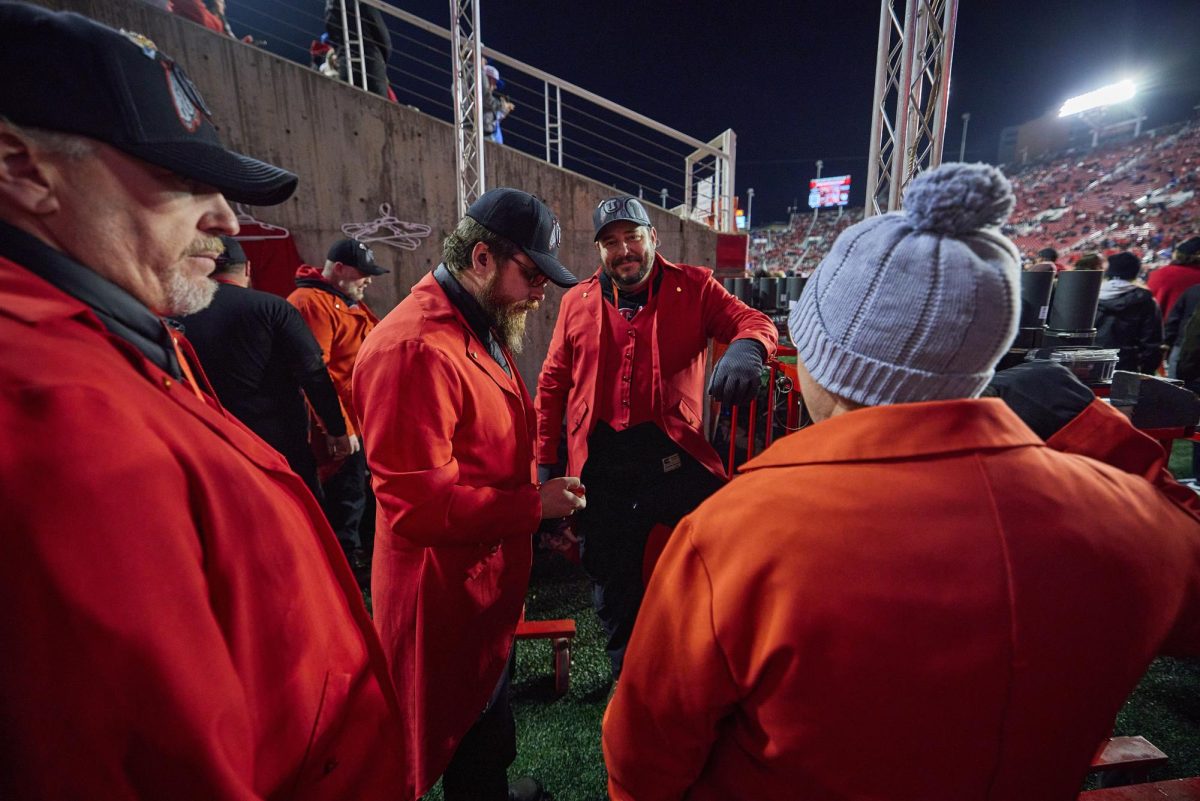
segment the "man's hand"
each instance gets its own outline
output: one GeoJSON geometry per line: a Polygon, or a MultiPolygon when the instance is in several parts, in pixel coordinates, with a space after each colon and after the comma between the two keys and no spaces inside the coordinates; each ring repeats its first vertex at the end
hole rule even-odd
{"type": "Polygon", "coordinates": [[[541,519],[566,517],[586,507],[585,489],[578,477],[560,477],[551,479],[538,487],[542,508],[541,519]]]}
{"type": "Polygon", "coordinates": [[[723,404],[730,405],[740,405],[748,403],[757,396],[761,383],[761,378],[765,349],[758,341],[750,339],[738,339],[730,344],[725,354],[714,368],[708,391],[711,396],[723,404]]]}
{"type": "Polygon", "coordinates": [[[1056,362],[1038,360],[1023,363],[997,373],[986,389],[983,395],[1000,397],[1018,417],[1043,440],[1047,440],[1084,410],[1095,398],[1095,394],[1068,369],[1056,362]]]}

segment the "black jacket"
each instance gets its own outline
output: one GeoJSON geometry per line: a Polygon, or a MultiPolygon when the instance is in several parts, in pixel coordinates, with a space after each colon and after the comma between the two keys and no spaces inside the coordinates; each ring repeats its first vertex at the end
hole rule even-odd
{"type": "MultiPolygon", "coordinates": [[[[392,52],[392,43],[391,36],[382,12],[376,8],[365,4],[358,4],[362,11],[362,31],[364,42],[378,47],[385,62],[389,59],[392,52]]],[[[342,13],[339,0],[326,0],[325,9],[325,27],[330,36],[331,44],[340,51],[343,47],[344,37],[342,26],[342,13]]],[[[358,28],[354,2],[346,1],[346,23],[352,41],[356,41],[358,28]]]]}
{"type": "Polygon", "coordinates": [[[1119,349],[1119,359],[1117,369],[1134,372],[1153,373],[1161,363],[1163,334],[1162,319],[1157,303],[1149,290],[1139,287],[1134,287],[1128,291],[1111,298],[1100,298],[1096,320],[1097,335],[1095,344],[1102,347],[1119,349]]]}
{"type": "Polygon", "coordinates": [[[1169,313],[1164,325],[1164,342],[1171,347],[1180,344],[1180,338],[1186,325],[1200,305],[1200,283],[1187,289],[1178,296],[1169,313]]]}
{"type": "Polygon", "coordinates": [[[210,307],[180,319],[185,335],[192,344],[222,405],[286,457],[308,444],[308,415],[304,399],[305,395],[331,436],[345,435],[346,428],[337,396],[324,363],[320,347],[297,310],[283,298],[264,292],[221,283],[210,307]]]}

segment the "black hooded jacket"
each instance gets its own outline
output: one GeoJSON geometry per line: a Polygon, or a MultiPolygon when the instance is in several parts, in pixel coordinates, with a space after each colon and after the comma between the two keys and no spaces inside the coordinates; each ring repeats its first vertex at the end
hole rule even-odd
{"type": "Polygon", "coordinates": [[[1149,290],[1134,286],[1125,291],[1107,298],[1104,291],[1099,302],[1096,320],[1097,334],[1095,344],[1102,347],[1119,349],[1117,369],[1150,374],[1156,371],[1162,359],[1163,328],[1161,315],[1157,303],[1149,290]]]}

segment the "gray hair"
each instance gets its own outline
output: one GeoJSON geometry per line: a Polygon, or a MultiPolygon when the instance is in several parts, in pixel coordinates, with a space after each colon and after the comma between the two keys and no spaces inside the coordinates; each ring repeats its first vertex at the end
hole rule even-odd
{"type": "Polygon", "coordinates": [[[9,128],[11,132],[28,140],[44,151],[64,156],[70,159],[79,159],[94,154],[97,142],[81,135],[18,125],[0,114],[0,124],[9,128]]]}

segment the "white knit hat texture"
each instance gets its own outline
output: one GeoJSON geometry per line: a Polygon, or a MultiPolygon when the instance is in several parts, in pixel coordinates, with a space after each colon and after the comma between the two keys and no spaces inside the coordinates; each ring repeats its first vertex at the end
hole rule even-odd
{"type": "Polygon", "coordinates": [[[871,217],[843,231],[813,274],[789,318],[789,332],[803,364],[816,382],[828,391],[866,406],[933,400],[976,397],[992,378],[995,365],[1010,347],[1017,330],[1020,308],[1019,251],[999,230],[1015,203],[1010,183],[997,168],[983,164],[947,163],[914,177],[903,196],[903,211],[871,217]]]}

